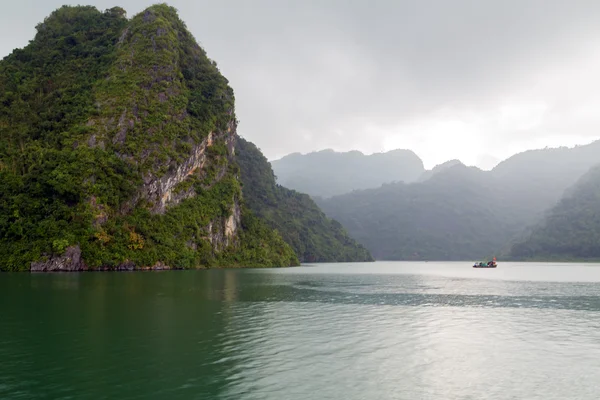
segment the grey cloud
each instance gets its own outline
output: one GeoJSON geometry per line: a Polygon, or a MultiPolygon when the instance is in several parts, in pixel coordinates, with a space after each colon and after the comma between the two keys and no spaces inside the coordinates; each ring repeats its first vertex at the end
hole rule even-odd
{"type": "MultiPolygon", "coordinates": [[[[589,65],[600,60],[597,44],[600,40],[600,2],[543,0],[510,1],[444,0],[403,1],[241,1],[172,1],[189,28],[228,78],[235,90],[241,135],[257,143],[270,159],[295,151],[304,152],[329,147],[341,150],[357,149],[367,152],[383,150],[388,142],[403,147],[422,142],[421,134],[431,141],[417,153],[432,163],[463,156],[459,148],[429,151],[437,136],[464,133],[432,130],[428,135],[414,127],[446,125],[442,118],[460,120],[478,146],[468,151],[479,153],[473,161],[489,159],[488,154],[522,150],[548,135],[564,137],[564,144],[597,136],[600,116],[584,112],[599,99],[593,94],[600,85],[589,65]],[[511,105],[522,110],[525,116],[508,117],[500,111],[511,105]]],[[[0,18],[3,40],[0,52],[6,55],[12,47],[23,46],[33,35],[33,27],[62,2],[28,0],[10,5],[0,18]]],[[[119,3],[132,15],[150,4],[142,1],[126,0],[119,3]]],[[[113,2],[91,1],[100,9],[115,6],[113,2]]]]}

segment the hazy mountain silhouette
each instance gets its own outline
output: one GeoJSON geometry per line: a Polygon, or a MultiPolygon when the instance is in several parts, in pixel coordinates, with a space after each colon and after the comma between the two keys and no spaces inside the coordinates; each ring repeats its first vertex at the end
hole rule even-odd
{"type": "Polygon", "coordinates": [[[298,153],[291,154],[280,159],[271,162],[279,184],[292,189],[307,193],[312,196],[328,197],[345,193],[360,189],[376,188],[385,183],[397,181],[414,182],[425,171],[422,160],[413,152],[409,150],[394,150],[389,152],[366,155],[358,151],[344,152],[335,152],[331,150],[324,150],[303,155],[298,153]]]}
{"type": "Polygon", "coordinates": [[[456,165],[463,164],[458,160],[454,159],[454,160],[447,161],[441,164],[436,165],[433,169],[424,171],[418,179],[419,180],[416,180],[421,182],[431,178],[433,175],[438,174],[438,173],[456,165]]]}
{"type": "Polygon", "coordinates": [[[600,165],[594,167],[582,177],[578,181],[574,186],[569,188],[559,203],[550,209],[543,220],[531,229],[523,240],[513,245],[510,252],[511,256],[517,258],[552,259],[600,259],[600,165]]]}
{"type": "Polygon", "coordinates": [[[329,216],[341,222],[352,236],[367,247],[376,259],[475,259],[496,253],[518,234],[539,222],[544,213],[558,202],[567,188],[572,185],[600,160],[600,141],[584,146],[528,151],[514,156],[502,162],[491,171],[484,171],[454,162],[443,164],[422,175],[418,182],[386,184],[379,188],[359,191],[326,199],[317,199],[318,203],[329,216]]]}

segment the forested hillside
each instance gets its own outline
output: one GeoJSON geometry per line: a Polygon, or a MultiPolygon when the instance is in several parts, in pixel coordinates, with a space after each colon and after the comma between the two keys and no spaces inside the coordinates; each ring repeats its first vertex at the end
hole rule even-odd
{"type": "Polygon", "coordinates": [[[272,228],[276,229],[286,242],[290,244],[302,262],[363,261],[372,261],[372,257],[364,247],[348,236],[345,230],[337,221],[329,219],[325,215],[308,195],[291,190],[276,184],[274,174],[268,161],[256,146],[242,138],[238,138],[236,152],[241,171],[244,198],[249,208],[272,228]]]}
{"type": "Polygon", "coordinates": [[[519,259],[589,259],[600,260],[600,166],[596,166],[581,178],[574,187],[570,188],[558,204],[548,211],[544,219],[532,229],[523,241],[512,246],[510,256],[519,259]]]}
{"type": "Polygon", "coordinates": [[[381,188],[361,191],[320,201],[320,205],[328,215],[341,221],[351,235],[368,248],[376,259],[397,260],[469,260],[490,254],[513,234],[518,231],[519,222],[509,207],[505,207],[497,189],[482,171],[457,164],[421,183],[405,184],[400,183],[383,185],[381,188]]]}

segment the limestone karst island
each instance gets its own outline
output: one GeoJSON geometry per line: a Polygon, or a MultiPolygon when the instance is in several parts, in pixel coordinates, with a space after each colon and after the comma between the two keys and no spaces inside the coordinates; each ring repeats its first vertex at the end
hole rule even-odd
{"type": "Polygon", "coordinates": [[[0,268],[9,271],[96,270],[196,268],[219,266],[291,266],[303,261],[371,261],[371,254],[347,235],[341,225],[327,218],[308,196],[277,186],[270,165],[258,149],[238,136],[234,92],[217,67],[186,28],[173,7],[159,3],[127,20],[124,9],[117,7],[102,12],[93,7],[61,7],[36,26],[36,36],[25,48],[15,50],[0,63],[0,192],[0,268]]]}

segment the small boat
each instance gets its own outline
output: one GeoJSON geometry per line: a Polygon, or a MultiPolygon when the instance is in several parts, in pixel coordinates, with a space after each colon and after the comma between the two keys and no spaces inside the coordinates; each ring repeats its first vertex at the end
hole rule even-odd
{"type": "Polygon", "coordinates": [[[486,263],[482,262],[476,263],[473,265],[473,268],[496,268],[497,266],[496,259],[495,256],[493,260],[486,263]]]}

